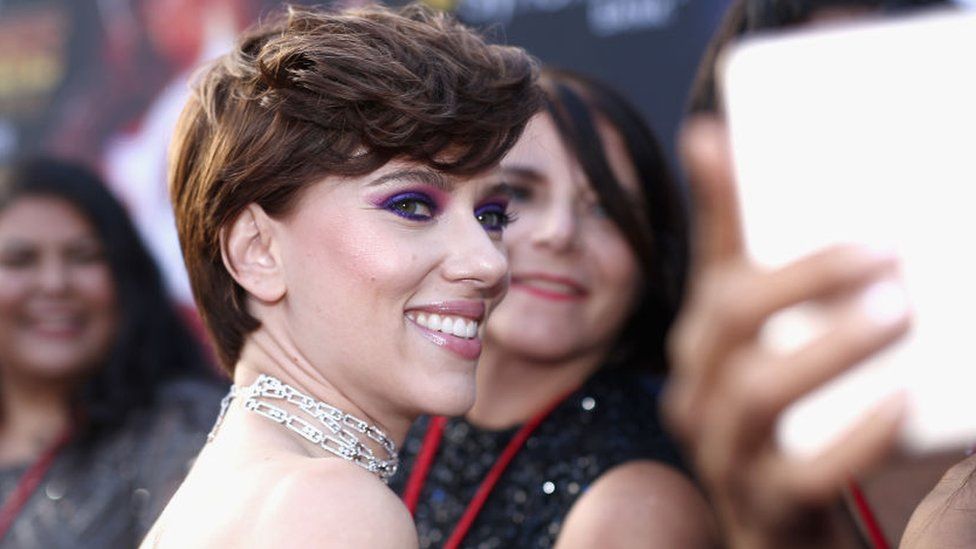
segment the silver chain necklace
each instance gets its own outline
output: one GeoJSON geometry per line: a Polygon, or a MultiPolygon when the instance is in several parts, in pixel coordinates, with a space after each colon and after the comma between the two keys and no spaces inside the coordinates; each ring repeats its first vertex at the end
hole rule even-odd
{"type": "Polygon", "coordinates": [[[221,402],[221,408],[216,422],[208,437],[208,441],[212,441],[233,399],[238,396],[245,397],[244,408],[282,425],[325,450],[337,456],[357,464],[386,482],[396,473],[399,461],[395,443],[379,428],[328,404],[303,393],[274,377],[262,373],[252,385],[239,388],[232,385],[228,393],[221,402]],[[303,412],[327,428],[327,433],[311,422],[263,400],[261,398],[285,401],[296,406],[303,412]],[[386,454],[386,459],[378,459],[371,449],[362,443],[356,432],[378,443],[386,454]]]}

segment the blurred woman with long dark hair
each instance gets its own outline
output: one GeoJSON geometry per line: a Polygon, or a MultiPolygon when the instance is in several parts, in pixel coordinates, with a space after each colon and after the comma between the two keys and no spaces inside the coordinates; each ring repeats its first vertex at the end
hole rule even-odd
{"type": "Polygon", "coordinates": [[[18,162],[0,173],[0,503],[0,547],[131,547],[138,543],[188,470],[188,461],[201,446],[219,401],[220,387],[207,365],[202,350],[167,299],[158,272],[121,204],[112,196],[95,174],[82,166],[51,158],[40,158],[18,162]]]}

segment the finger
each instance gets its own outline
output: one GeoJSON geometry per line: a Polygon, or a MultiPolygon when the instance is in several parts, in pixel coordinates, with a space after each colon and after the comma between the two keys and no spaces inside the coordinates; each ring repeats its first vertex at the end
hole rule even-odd
{"type": "Polygon", "coordinates": [[[889,454],[896,442],[907,411],[907,396],[903,393],[897,393],[884,400],[870,413],[825,450],[810,459],[796,459],[776,452],[770,463],[768,476],[772,485],[780,488],[782,500],[809,505],[821,505],[835,500],[852,477],[862,473],[877,465],[889,454]]]}
{"type": "MultiPolygon", "coordinates": [[[[901,304],[886,303],[884,310],[878,311],[869,298],[857,297],[844,307],[828,331],[797,350],[784,354],[767,352],[750,367],[743,367],[741,372],[729,386],[723,415],[719,418],[720,428],[736,434],[728,442],[727,452],[748,453],[767,444],[777,420],[785,408],[901,338],[909,329],[910,315],[907,303],[903,299],[901,304]]],[[[874,285],[866,294],[871,294],[878,288],[893,283],[883,282],[874,285]]]]}
{"type": "Polygon", "coordinates": [[[680,146],[683,162],[691,184],[693,203],[693,255],[692,272],[699,272],[717,263],[741,256],[743,252],[743,240],[727,133],[724,124],[712,117],[699,117],[688,122],[681,131],[680,146]]]}
{"type": "Polygon", "coordinates": [[[854,246],[842,246],[821,251],[775,271],[764,272],[753,269],[730,269],[727,276],[712,278],[689,306],[695,309],[689,313],[697,316],[697,322],[686,324],[677,359],[689,361],[685,368],[714,368],[731,350],[755,338],[761,328],[773,314],[800,303],[849,294],[893,272],[897,263],[893,256],[854,246]]]}
{"type": "Polygon", "coordinates": [[[722,277],[713,276],[689,302],[671,337],[670,346],[672,365],[671,396],[665,400],[667,412],[674,426],[687,437],[696,437],[695,423],[700,420],[698,410],[713,399],[712,392],[724,392],[722,376],[727,376],[734,380],[738,374],[725,364],[737,350],[751,345],[759,329],[773,313],[787,306],[813,299],[821,299],[838,294],[848,294],[892,272],[896,261],[890,256],[848,246],[822,251],[775,272],[765,273],[743,267],[724,267],[722,277]]]}

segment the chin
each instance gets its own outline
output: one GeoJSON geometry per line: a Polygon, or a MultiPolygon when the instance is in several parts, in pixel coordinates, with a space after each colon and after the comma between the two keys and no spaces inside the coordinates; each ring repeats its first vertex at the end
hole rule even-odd
{"type": "Polygon", "coordinates": [[[425,387],[422,392],[424,397],[419,398],[418,407],[420,414],[427,415],[461,416],[468,412],[474,404],[476,393],[475,377],[472,369],[471,374],[460,375],[456,374],[443,374],[437,383],[432,383],[429,387],[425,387]]]}

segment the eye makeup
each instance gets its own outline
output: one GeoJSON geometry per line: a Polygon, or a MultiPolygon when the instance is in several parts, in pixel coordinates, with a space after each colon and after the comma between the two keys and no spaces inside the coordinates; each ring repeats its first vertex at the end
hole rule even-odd
{"type": "Polygon", "coordinates": [[[430,193],[416,190],[400,191],[379,200],[377,206],[406,219],[416,221],[424,221],[432,219],[440,210],[440,203],[430,193]]]}
{"type": "Polygon", "coordinates": [[[497,199],[483,204],[477,207],[474,212],[475,217],[487,232],[502,232],[509,224],[515,220],[514,214],[507,212],[508,203],[508,199],[497,199]]]}

